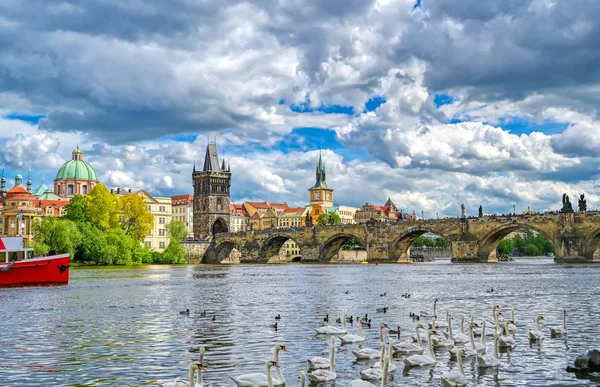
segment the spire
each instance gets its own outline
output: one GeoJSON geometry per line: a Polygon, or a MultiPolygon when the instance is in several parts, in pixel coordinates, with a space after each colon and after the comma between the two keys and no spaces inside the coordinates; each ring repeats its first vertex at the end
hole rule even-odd
{"type": "Polygon", "coordinates": [[[207,146],[203,170],[205,172],[220,172],[219,164],[219,160],[217,151],[216,144],[210,144],[210,142],[207,146]]]}
{"type": "Polygon", "coordinates": [[[326,183],[326,174],[324,164],[323,164],[321,152],[320,152],[319,156],[319,160],[316,169],[316,182],[313,188],[320,188],[329,189],[329,188],[326,183]]]}
{"type": "Polygon", "coordinates": [[[228,162],[227,172],[231,172],[230,166],[230,162],[228,162]]]}
{"type": "Polygon", "coordinates": [[[223,158],[221,167],[221,171],[226,171],[226,167],[225,158],[223,158]]]}
{"type": "Polygon", "coordinates": [[[197,172],[196,171],[195,159],[193,162],[193,173],[197,172]]]}
{"type": "Polygon", "coordinates": [[[15,186],[20,186],[22,185],[22,181],[23,179],[21,173],[20,175],[20,171],[18,171],[17,175],[15,177],[15,186]]]}
{"type": "Polygon", "coordinates": [[[3,163],[2,165],[2,174],[0,180],[0,194],[3,194],[7,192],[6,187],[6,181],[4,173],[5,171],[5,167],[3,163]]]}
{"type": "Polygon", "coordinates": [[[29,166],[28,173],[28,179],[26,184],[27,186],[27,190],[30,194],[32,192],[32,188],[31,173],[31,169],[29,166]]]}

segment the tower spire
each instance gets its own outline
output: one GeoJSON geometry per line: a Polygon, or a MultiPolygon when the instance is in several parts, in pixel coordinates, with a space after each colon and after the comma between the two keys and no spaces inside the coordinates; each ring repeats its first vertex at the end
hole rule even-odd
{"type": "Polygon", "coordinates": [[[0,196],[5,196],[3,195],[7,192],[6,187],[6,181],[4,173],[5,173],[5,167],[3,162],[2,167],[2,174],[0,180],[0,196]]]}
{"type": "Polygon", "coordinates": [[[26,183],[27,187],[27,191],[30,193],[32,192],[32,188],[31,173],[31,167],[29,167],[28,170],[28,179],[26,183]]]}

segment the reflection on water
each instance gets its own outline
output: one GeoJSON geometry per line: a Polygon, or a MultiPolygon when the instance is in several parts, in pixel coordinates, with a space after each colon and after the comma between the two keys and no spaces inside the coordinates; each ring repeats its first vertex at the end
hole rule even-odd
{"type": "MultiPolygon", "coordinates": [[[[578,355],[600,346],[599,292],[600,266],[556,266],[548,259],[481,265],[451,265],[448,260],[412,265],[317,265],[170,267],[160,266],[136,268],[71,270],[71,283],[65,287],[0,289],[0,320],[4,329],[0,339],[0,385],[5,386],[126,386],[153,385],[158,380],[180,377],[186,381],[189,362],[196,359],[199,346],[207,347],[205,385],[231,385],[228,375],[264,371],[264,360],[271,356],[275,342],[283,342],[291,352],[281,354],[282,369],[289,386],[297,385],[299,378],[296,371],[306,368],[306,359],[316,355],[328,357],[328,339],[315,335],[312,328],[320,325],[328,312],[332,322],[345,311],[354,316],[368,314],[373,322],[371,329],[365,329],[366,347],[378,348],[377,327],[382,320],[394,328],[400,324],[406,339],[413,333],[415,324],[409,317],[410,311],[431,310],[433,297],[440,298],[439,311],[452,310],[456,333],[461,314],[473,311],[478,322],[484,317],[491,321],[492,304],[499,304],[507,317],[511,306],[516,306],[516,349],[499,354],[504,365],[497,371],[480,372],[472,360],[465,360],[464,369],[470,385],[595,385],[599,380],[579,379],[563,370],[578,355]],[[562,309],[568,310],[569,339],[546,339],[540,343],[529,343],[527,333],[537,313],[545,316],[543,331],[548,334],[548,326],[562,324],[562,309]],[[270,327],[279,312],[282,317],[276,330],[270,327]],[[387,313],[377,313],[375,308],[390,307],[387,313]],[[190,308],[190,316],[178,313],[190,308]],[[408,299],[400,296],[407,292],[412,296],[408,299]],[[485,292],[492,286],[494,293],[485,292]]],[[[391,385],[439,385],[442,372],[458,367],[445,350],[437,352],[437,366],[405,370],[400,359],[391,385]]],[[[369,362],[356,362],[351,352],[359,345],[341,345],[337,342],[336,349],[337,382],[329,385],[348,385],[369,362]]],[[[349,325],[349,331],[356,332],[356,324],[349,325]]]]}

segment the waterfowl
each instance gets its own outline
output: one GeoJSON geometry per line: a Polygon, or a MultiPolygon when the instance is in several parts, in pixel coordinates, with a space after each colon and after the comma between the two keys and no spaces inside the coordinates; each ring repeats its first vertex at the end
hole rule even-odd
{"type": "Polygon", "coordinates": [[[276,317],[275,315],[275,320],[281,320],[281,316],[279,313],[276,317]]]}
{"type": "Polygon", "coordinates": [[[300,375],[300,380],[299,387],[305,387],[306,374],[305,371],[298,371],[299,377],[300,375]]]}
{"type": "Polygon", "coordinates": [[[236,385],[242,387],[273,387],[273,380],[271,374],[271,367],[280,367],[276,362],[271,360],[266,360],[266,374],[258,373],[254,373],[241,375],[237,377],[230,376],[236,385]]]}
{"type": "MultiPolygon", "coordinates": [[[[353,350],[352,352],[358,360],[375,359],[380,357],[380,351],[370,348],[363,348],[359,350],[353,350]]],[[[383,328],[388,327],[386,323],[381,323],[379,330],[380,345],[384,347],[383,336],[383,328]]]]}
{"type": "Polygon", "coordinates": [[[180,311],[179,314],[182,315],[189,315],[190,313],[189,309],[184,310],[186,311],[180,311]]]}
{"type": "MultiPolygon", "coordinates": [[[[382,387],[386,387],[387,385],[387,378],[389,361],[386,356],[384,362],[383,369],[381,372],[381,382],[380,386],[382,387]]],[[[377,387],[371,383],[361,379],[357,379],[350,382],[350,387],[377,387]]]]}
{"type": "Polygon", "coordinates": [[[540,321],[544,319],[543,316],[539,315],[536,318],[536,322],[535,329],[529,331],[529,340],[532,341],[538,341],[543,339],[544,337],[542,330],[541,331],[540,321]]]}
{"type": "Polygon", "coordinates": [[[358,330],[359,334],[358,335],[352,334],[347,334],[342,336],[338,336],[342,343],[344,344],[357,343],[364,342],[365,338],[364,333],[362,327],[362,319],[358,319],[358,330]]]}
{"type": "Polygon", "coordinates": [[[465,386],[469,383],[464,374],[463,366],[462,362],[463,352],[463,348],[458,348],[457,351],[458,371],[448,371],[443,373],[441,377],[441,382],[442,386],[454,387],[457,386],[465,386]]]}
{"type": "Polygon", "coordinates": [[[433,350],[432,339],[433,331],[430,329],[428,332],[428,339],[429,355],[424,355],[414,354],[409,356],[402,359],[406,367],[428,366],[436,364],[436,358],[433,350]]]}
{"type": "Polygon", "coordinates": [[[494,335],[494,349],[493,354],[481,355],[477,356],[477,364],[479,368],[497,368],[502,364],[498,358],[498,350],[499,336],[496,332],[494,335]]]}
{"type": "Polygon", "coordinates": [[[505,334],[504,335],[499,337],[498,346],[504,348],[511,348],[515,347],[516,343],[516,342],[514,338],[510,336],[510,334],[508,330],[508,321],[505,321],[504,326],[505,330],[505,334]]]}
{"type": "MultiPolygon", "coordinates": [[[[392,355],[393,351],[393,341],[390,337],[388,340],[387,360],[389,361],[388,372],[395,372],[397,368],[397,367],[393,361],[392,355]]],[[[383,359],[371,365],[371,368],[382,368],[382,361],[386,359],[383,359]]]]}
{"type": "Polygon", "coordinates": [[[317,333],[318,334],[346,334],[347,332],[346,319],[346,313],[344,313],[343,319],[339,319],[342,324],[342,328],[331,326],[324,326],[317,328],[313,328],[317,333]]]}
{"type": "MultiPolygon", "coordinates": [[[[309,380],[312,382],[324,382],[334,380],[338,377],[335,371],[335,361],[334,350],[330,351],[329,366],[329,370],[325,369],[317,369],[313,371],[309,374],[309,380]]],[[[332,336],[332,349],[334,346],[334,342],[335,340],[332,336]]]]}
{"type": "Polygon", "coordinates": [[[334,357],[335,345],[335,339],[333,336],[331,339],[330,345],[329,358],[325,358],[316,356],[308,360],[308,367],[309,371],[319,369],[326,369],[330,367],[330,359],[334,357]]]}
{"type": "Polygon", "coordinates": [[[419,331],[420,329],[424,329],[424,325],[420,324],[416,324],[416,332],[417,344],[410,342],[398,342],[394,343],[393,348],[395,353],[398,353],[406,355],[415,354],[422,354],[424,350],[421,339],[419,331]]]}
{"type": "Polygon", "coordinates": [[[563,310],[563,326],[561,327],[550,327],[550,333],[551,337],[555,338],[558,337],[563,337],[568,335],[567,327],[566,324],[566,320],[567,314],[566,310],[563,310]]]}

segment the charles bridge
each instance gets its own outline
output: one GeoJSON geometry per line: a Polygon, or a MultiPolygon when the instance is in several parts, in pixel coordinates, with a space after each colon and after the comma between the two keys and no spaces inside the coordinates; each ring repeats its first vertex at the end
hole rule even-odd
{"type": "Polygon", "coordinates": [[[523,215],[511,215],[401,221],[389,223],[374,222],[363,224],[316,226],[217,234],[211,237],[202,247],[191,248],[191,262],[217,263],[226,262],[236,253],[241,263],[266,263],[281,254],[283,244],[290,239],[296,242],[300,250],[302,261],[329,262],[337,255],[341,247],[351,238],[355,238],[366,247],[368,261],[408,263],[410,259],[410,245],[421,235],[428,232],[436,234],[447,241],[452,250],[452,262],[497,262],[496,247],[501,240],[512,232],[524,229],[534,230],[545,236],[555,249],[555,262],[600,262],[600,257],[594,257],[600,245],[600,212],[591,212],[550,213],[523,215]]]}

